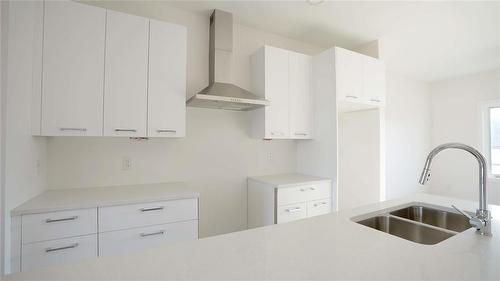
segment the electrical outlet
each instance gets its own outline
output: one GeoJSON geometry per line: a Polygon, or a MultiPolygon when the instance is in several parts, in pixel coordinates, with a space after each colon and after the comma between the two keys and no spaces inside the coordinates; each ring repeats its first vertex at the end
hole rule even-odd
{"type": "Polygon", "coordinates": [[[126,156],[122,157],[122,170],[130,170],[132,166],[132,161],[130,157],[126,156]]]}

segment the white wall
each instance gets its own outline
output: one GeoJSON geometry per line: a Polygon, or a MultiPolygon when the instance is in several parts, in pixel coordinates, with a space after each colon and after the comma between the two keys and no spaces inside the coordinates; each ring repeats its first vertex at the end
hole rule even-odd
{"type": "Polygon", "coordinates": [[[14,1],[9,3],[8,28],[8,46],[6,88],[5,103],[4,127],[5,155],[5,175],[5,252],[7,257],[5,261],[7,271],[9,266],[10,238],[10,210],[21,203],[43,191],[46,185],[45,171],[46,151],[46,138],[35,138],[31,136],[31,110],[30,105],[32,90],[40,85],[40,81],[35,80],[33,74],[35,50],[40,51],[36,47],[34,32],[36,27],[34,20],[41,14],[41,2],[34,4],[30,2],[14,1]]]}
{"type": "MultiPolygon", "coordinates": [[[[187,137],[182,139],[154,139],[144,142],[138,142],[123,138],[48,138],[48,184],[50,188],[66,188],[174,181],[185,181],[201,193],[200,216],[200,233],[202,237],[246,229],[246,176],[288,172],[295,172],[296,154],[296,141],[265,141],[250,138],[250,124],[249,113],[187,107],[187,137]],[[125,171],[120,170],[123,156],[131,157],[132,169],[125,171]]],[[[188,32],[188,96],[192,95],[206,86],[208,82],[208,33],[209,15],[193,13],[173,8],[166,10],[164,5],[156,10],[154,1],[146,7],[135,2],[109,2],[96,3],[100,6],[180,24],[187,26],[188,32]]],[[[316,47],[272,34],[259,31],[239,25],[234,25],[234,46],[233,79],[236,85],[250,89],[250,55],[263,45],[267,44],[313,55],[320,50],[316,47]]]]}
{"type": "Polygon", "coordinates": [[[4,176],[4,158],[3,156],[5,152],[4,142],[4,119],[3,117],[5,112],[4,101],[5,86],[6,70],[7,40],[7,23],[8,17],[7,8],[8,2],[4,1],[0,3],[0,242],[0,276],[5,273],[4,268],[4,234],[5,199],[4,176]]]}
{"type": "Polygon", "coordinates": [[[414,80],[389,71],[387,75],[386,103],[385,112],[385,125],[386,129],[385,141],[386,159],[385,188],[386,198],[391,199],[417,192],[425,191],[426,189],[418,184],[418,179],[426,157],[430,149],[430,130],[431,122],[430,99],[429,85],[423,82],[419,82],[414,80]]]}
{"type": "MultiPolygon", "coordinates": [[[[485,101],[495,99],[500,99],[500,70],[455,78],[431,84],[432,110],[433,121],[432,126],[432,142],[433,146],[448,142],[461,142],[482,150],[482,136],[481,131],[480,104],[485,101]]],[[[478,181],[477,162],[473,157],[462,151],[448,150],[438,155],[433,163],[430,193],[440,194],[478,201],[478,181]]],[[[488,203],[500,204],[500,181],[489,182],[488,195],[488,203]]]]}

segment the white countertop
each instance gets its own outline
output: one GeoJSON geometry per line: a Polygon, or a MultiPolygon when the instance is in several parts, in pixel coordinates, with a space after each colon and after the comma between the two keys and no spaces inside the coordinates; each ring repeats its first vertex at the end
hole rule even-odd
{"type": "MultiPolygon", "coordinates": [[[[250,280],[343,280],[347,279],[366,280],[500,280],[500,219],[494,219],[492,223],[493,237],[486,237],[476,234],[475,229],[469,229],[435,245],[424,245],[411,242],[367,227],[353,222],[351,218],[367,214],[373,215],[380,210],[414,202],[422,202],[435,205],[448,206],[452,203],[468,211],[473,211],[478,203],[423,194],[417,194],[407,198],[378,203],[358,208],[288,223],[259,228],[161,247],[154,249],[111,257],[105,257],[84,263],[49,268],[7,276],[7,280],[163,280],[171,279],[182,280],[250,280]]],[[[491,206],[493,218],[500,218],[500,206],[491,206]]]]}
{"type": "Polygon", "coordinates": [[[11,212],[11,216],[48,212],[73,209],[91,208],[116,205],[139,203],[190,198],[196,198],[200,195],[188,187],[185,183],[178,182],[166,183],[144,184],[121,186],[103,187],[64,189],[48,190],[15,208],[11,212]]]}
{"type": "Polygon", "coordinates": [[[257,176],[249,177],[249,179],[272,185],[281,187],[295,185],[300,184],[306,182],[318,182],[331,181],[331,179],[319,177],[300,174],[292,173],[288,173],[286,174],[279,174],[273,175],[257,176]]]}

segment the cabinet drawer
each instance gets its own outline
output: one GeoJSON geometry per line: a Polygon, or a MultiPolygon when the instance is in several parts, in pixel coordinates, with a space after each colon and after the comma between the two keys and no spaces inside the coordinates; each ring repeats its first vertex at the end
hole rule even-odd
{"type": "Polygon", "coordinates": [[[316,216],[329,213],[331,212],[331,198],[328,198],[324,199],[307,202],[307,216],[309,217],[316,216]]]}
{"type": "Polygon", "coordinates": [[[184,199],[182,200],[177,200],[149,203],[128,205],[107,207],[103,207],[99,209],[99,228],[101,232],[127,229],[137,227],[161,224],[182,221],[193,220],[198,218],[198,209],[197,199],[184,199]]]}
{"type": "Polygon", "coordinates": [[[97,209],[82,209],[78,210],[74,210],[28,215],[22,215],[22,242],[23,244],[48,240],[79,236],[97,233],[97,209]]]}
{"type": "Polygon", "coordinates": [[[42,242],[33,243],[22,246],[22,253],[21,270],[26,271],[41,267],[52,265],[58,265],[72,263],[98,257],[97,256],[97,234],[90,235],[42,242]]]}
{"type": "Polygon", "coordinates": [[[324,183],[318,183],[304,184],[299,186],[284,188],[279,188],[277,195],[277,201],[278,205],[291,204],[291,203],[302,202],[321,199],[331,197],[331,187],[329,181],[324,183]]]}
{"type": "Polygon", "coordinates": [[[198,221],[196,220],[182,222],[138,228],[101,233],[99,235],[99,256],[105,256],[118,253],[149,248],[167,243],[189,240],[194,240],[198,238],[198,221]]]}
{"type": "Polygon", "coordinates": [[[306,203],[299,203],[297,204],[285,205],[277,207],[277,223],[283,223],[293,221],[304,218],[306,218],[306,203]]]}

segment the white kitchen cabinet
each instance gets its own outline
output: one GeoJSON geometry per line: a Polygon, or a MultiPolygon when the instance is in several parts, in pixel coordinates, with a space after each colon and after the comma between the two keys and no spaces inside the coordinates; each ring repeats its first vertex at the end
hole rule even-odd
{"type": "Polygon", "coordinates": [[[106,9],[85,5],[71,1],[45,1],[43,52],[43,67],[41,125],[41,135],[62,136],[97,136],[102,135],[103,119],[103,97],[105,30],[106,9]]]}
{"type": "Polygon", "coordinates": [[[49,266],[68,264],[95,258],[97,257],[97,234],[89,235],[41,242],[26,244],[22,246],[22,252],[21,271],[27,271],[42,267],[49,266]]]}
{"type": "Polygon", "coordinates": [[[185,27],[154,20],[150,20],[149,72],[148,109],[148,137],[181,137],[185,136],[186,93],[186,68],[187,32],[185,27]]]}
{"type": "Polygon", "coordinates": [[[274,47],[265,46],[252,55],[252,90],[255,94],[265,97],[270,103],[270,105],[254,111],[252,133],[254,137],[266,139],[307,139],[311,137],[312,104],[311,73],[311,57],[309,56],[274,47]]]}
{"type": "Polygon", "coordinates": [[[198,214],[198,210],[197,206],[198,202],[196,198],[190,199],[145,203],[128,205],[104,207],[100,208],[99,219],[99,229],[103,232],[144,226],[162,224],[180,221],[184,221],[196,219],[198,214]]]}
{"type": "Polygon", "coordinates": [[[377,59],[368,56],[364,56],[363,85],[363,95],[367,100],[367,102],[376,104],[381,105],[385,105],[385,94],[386,88],[385,81],[386,77],[385,72],[386,74],[385,64],[381,61],[377,59]]]}
{"type": "Polygon", "coordinates": [[[265,107],[266,113],[266,118],[269,118],[269,128],[270,138],[278,139],[290,137],[289,130],[289,52],[286,50],[270,47],[265,47],[265,87],[266,97],[269,101],[270,105],[265,107]]]}
{"type": "Polygon", "coordinates": [[[40,53],[33,64],[43,64],[33,74],[34,79],[40,79],[41,91],[34,86],[32,104],[32,135],[53,136],[113,136],[136,137],[185,137],[186,91],[186,74],[187,32],[185,27],[181,26],[117,12],[72,1],[46,1],[39,25],[40,53]]]}
{"type": "Polygon", "coordinates": [[[97,233],[97,208],[90,208],[88,209],[84,209],[60,211],[45,213],[25,215],[22,220],[22,238],[23,244],[63,238],[68,237],[79,236],[97,233]]]}
{"type": "MultiPolygon", "coordinates": [[[[385,105],[385,66],[383,62],[375,58],[341,48],[334,47],[335,75],[334,79],[336,88],[335,92],[340,111],[352,111],[361,110],[379,107],[385,105]]],[[[318,72],[317,75],[323,75],[318,72]]]]}
{"type": "Polygon", "coordinates": [[[336,75],[335,79],[336,83],[336,94],[338,100],[359,100],[363,99],[363,90],[364,92],[363,82],[364,60],[362,55],[342,48],[335,48],[335,69],[336,75]]]}
{"type": "Polygon", "coordinates": [[[12,271],[25,271],[51,265],[58,265],[76,262],[112,254],[149,248],[179,241],[198,239],[198,194],[190,190],[181,183],[156,184],[118,187],[107,187],[72,190],[47,191],[12,210],[12,271]]]}
{"type": "Polygon", "coordinates": [[[147,98],[149,21],[149,19],[107,10],[106,37],[105,76],[104,105],[104,136],[124,136],[135,137],[146,136],[147,110],[147,98]]]}
{"type": "Polygon", "coordinates": [[[248,227],[253,228],[266,225],[282,223],[329,213],[332,209],[332,184],[330,179],[303,175],[299,174],[282,174],[248,178],[248,227]]]}
{"type": "Polygon", "coordinates": [[[296,139],[307,139],[311,138],[312,120],[313,116],[312,109],[312,89],[311,85],[312,63],[312,58],[306,55],[294,52],[289,52],[289,79],[290,127],[290,137],[296,139]]]}
{"type": "Polygon", "coordinates": [[[198,238],[198,220],[191,220],[167,224],[154,225],[145,227],[136,228],[107,232],[99,233],[99,256],[104,256],[137,250],[156,247],[169,243],[190,240],[194,240],[198,238]]]}

